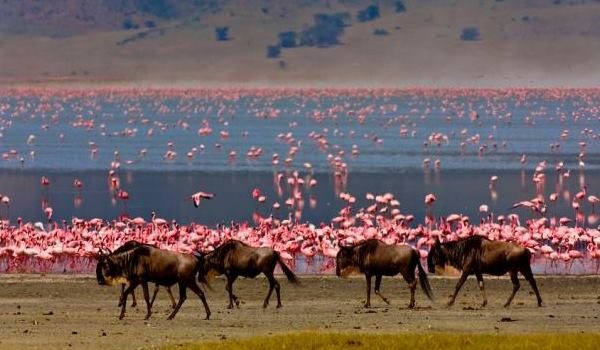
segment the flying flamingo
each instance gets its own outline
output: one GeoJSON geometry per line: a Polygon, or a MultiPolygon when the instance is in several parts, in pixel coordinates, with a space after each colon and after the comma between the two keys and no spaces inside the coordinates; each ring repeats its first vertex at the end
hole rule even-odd
{"type": "Polygon", "coordinates": [[[531,201],[522,201],[516,203],[511,207],[508,210],[522,207],[528,208],[535,212],[539,213],[542,216],[544,216],[546,212],[546,206],[540,202],[536,203],[534,203],[531,201]]]}
{"type": "Polygon", "coordinates": [[[214,194],[200,191],[200,192],[195,193],[189,198],[192,200],[195,207],[198,208],[202,199],[206,199],[209,200],[213,198],[214,196],[214,194]]]}

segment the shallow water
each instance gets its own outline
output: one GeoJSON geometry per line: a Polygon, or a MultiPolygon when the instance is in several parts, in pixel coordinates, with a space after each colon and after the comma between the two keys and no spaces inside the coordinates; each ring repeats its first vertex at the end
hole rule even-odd
{"type": "Polygon", "coordinates": [[[597,90],[457,91],[373,91],[332,93],[320,92],[247,91],[243,93],[204,91],[84,91],[62,92],[58,90],[30,95],[12,92],[0,96],[1,151],[6,153],[2,168],[19,168],[23,157],[24,168],[86,170],[109,168],[118,150],[121,167],[133,170],[171,171],[176,170],[211,171],[272,171],[271,156],[276,152],[280,157],[279,170],[292,144],[299,149],[288,168],[302,168],[303,162],[310,162],[315,169],[329,170],[327,155],[341,155],[351,171],[374,172],[420,168],[424,158],[439,159],[444,169],[522,169],[521,156],[524,152],[528,157],[527,168],[532,169],[543,159],[553,165],[560,160],[572,168],[577,166],[580,141],[587,142],[586,168],[600,168],[598,134],[600,94],[597,90]],[[252,146],[263,149],[262,156],[249,160],[245,155],[252,146]],[[449,139],[438,146],[428,138],[433,133],[441,133],[449,139]],[[177,157],[168,161],[163,160],[169,141],[177,157]],[[326,147],[318,145],[310,135],[321,135],[327,141],[326,147]],[[97,144],[97,153],[91,157],[89,142],[97,144]],[[200,135],[204,120],[212,131],[200,135]],[[190,160],[186,155],[195,146],[198,150],[190,160]],[[350,156],[353,145],[359,150],[358,156],[350,156]],[[227,156],[231,150],[238,154],[233,160],[227,156]],[[227,138],[220,136],[221,130],[230,134],[227,138]],[[139,154],[142,148],[148,151],[144,157],[139,154]],[[291,138],[277,138],[291,132],[291,138]],[[27,144],[30,134],[36,138],[27,144]],[[551,143],[560,147],[551,149],[551,143]]]}
{"type": "MultiPolygon", "coordinates": [[[[284,203],[290,195],[288,186],[283,184],[280,196],[274,183],[274,174],[262,172],[159,172],[127,171],[121,172],[121,186],[129,192],[131,199],[126,203],[115,199],[114,191],[109,188],[107,173],[103,171],[57,172],[26,170],[1,170],[0,175],[0,192],[11,197],[10,214],[12,222],[19,216],[28,221],[44,221],[43,204],[50,205],[54,210],[53,218],[59,222],[64,219],[70,221],[74,217],[89,219],[96,217],[111,220],[125,213],[132,217],[140,216],[149,220],[153,210],[161,217],[181,223],[194,222],[212,226],[221,223],[252,221],[252,214],[257,211],[264,216],[272,214],[280,218],[288,218],[288,210],[284,203]],[[198,209],[193,206],[189,196],[199,190],[215,192],[213,200],[202,201],[198,209]],[[259,188],[268,199],[264,204],[258,204],[251,196],[252,188],[259,188]],[[72,187],[74,178],[82,179],[84,186],[79,192],[72,187]],[[51,184],[47,189],[39,184],[42,174],[50,178],[51,184]],[[275,202],[281,203],[281,209],[275,211],[271,205],[275,202]]],[[[329,222],[345,204],[336,194],[341,189],[357,197],[354,209],[368,206],[365,194],[369,192],[374,194],[393,193],[401,203],[402,213],[415,215],[417,223],[422,223],[425,215],[424,196],[433,192],[437,197],[433,212],[434,216],[446,216],[453,213],[468,215],[474,223],[480,219],[479,206],[486,203],[494,215],[519,214],[523,221],[534,216],[530,210],[523,209],[509,210],[513,203],[535,197],[535,188],[531,181],[532,171],[517,171],[447,170],[426,172],[414,170],[401,172],[377,173],[350,173],[345,188],[337,187],[333,177],[327,173],[302,174],[317,180],[315,188],[304,188],[304,206],[302,220],[314,223],[329,222]],[[492,174],[500,177],[494,190],[489,189],[489,179],[492,174]]],[[[574,217],[570,201],[582,182],[588,184],[588,193],[600,193],[600,172],[587,171],[564,180],[561,187],[549,173],[545,193],[557,192],[561,195],[557,203],[550,203],[548,215],[574,217]]],[[[591,216],[591,208],[587,202],[582,202],[582,210],[591,216]]],[[[1,209],[2,216],[6,217],[8,208],[4,205],[1,209]]],[[[588,222],[593,228],[599,223],[588,222]]]]}

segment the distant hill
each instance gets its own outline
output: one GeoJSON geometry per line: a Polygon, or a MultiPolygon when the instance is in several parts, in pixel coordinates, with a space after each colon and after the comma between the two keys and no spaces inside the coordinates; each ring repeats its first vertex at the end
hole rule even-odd
{"type": "Polygon", "coordinates": [[[201,85],[316,86],[600,86],[600,0],[372,0],[301,0],[297,1],[257,0],[0,0],[0,84],[52,83],[109,83],[201,85]]]}

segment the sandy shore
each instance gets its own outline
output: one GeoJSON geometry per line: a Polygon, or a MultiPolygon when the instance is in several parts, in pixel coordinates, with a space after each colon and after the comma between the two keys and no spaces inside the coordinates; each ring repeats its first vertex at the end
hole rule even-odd
{"type": "MultiPolygon", "coordinates": [[[[92,276],[38,275],[0,275],[0,349],[51,349],[78,348],[107,350],[126,347],[130,349],[158,347],[165,344],[270,334],[307,330],[396,333],[403,332],[464,332],[485,333],[598,332],[600,311],[600,277],[537,277],[545,305],[541,308],[535,307],[535,299],[525,281],[511,308],[506,310],[501,306],[510,292],[511,284],[506,278],[490,278],[486,280],[489,302],[488,308],[480,309],[480,295],[474,279],[467,282],[454,307],[448,309],[444,306],[457,280],[450,278],[430,278],[437,300],[435,304],[427,300],[421,290],[416,293],[417,307],[414,311],[406,308],[409,293],[404,282],[397,278],[383,280],[382,293],[392,301],[391,305],[384,304],[376,295],[372,297],[372,309],[364,309],[361,305],[365,298],[365,282],[359,277],[343,280],[332,277],[303,277],[301,286],[295,288],[286,282],[281,283],[283,308],[275,309],[275,299],[265,311],[261,304],[267,290],[267,282],[261,278],[254,280],[239,280],[234,287],[243,304],[240,309],[227,310],[223,279],[213,281],[213,290],[207,292],[209,304],[213,313],[210,321],[203,320],[204,312],[195,296],[191,293],[174,321],[166,321],[169,305],[166,292],[161,291],[150,321],[143,321],[145,307],[130,308],[124,321],[117,320],[119,311],[116,306],[119,288],[98,286],[92,276]]],[[[141,302],[141,289],[137,293],[141,302]]]]}

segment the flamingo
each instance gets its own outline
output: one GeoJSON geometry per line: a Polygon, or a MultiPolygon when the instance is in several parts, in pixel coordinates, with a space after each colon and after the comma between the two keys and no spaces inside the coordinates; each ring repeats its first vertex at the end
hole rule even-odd
{"type": "Polygon", "coordinates": [[[531,201],[523,201],[515,203],[511,208],[510,206],[509,210],[517,208],[522,207],[528,208],[535,212],[536,212],[543,216],[546,212],[546,206],[540,202],[536,203],[534,203],[531,201]]]}
{"type": "Polygon", "coordinates": [[[200,191],[200,192],[195,193],[189,198],[192,200],[195,207],[198,208],[202,199],[210,200],[210,199],[214,198],[215,195],[212,193],[204,192],[200,191]]]}
{"type": "Polygon", "coordinates": [[[11,221],[10,220],[10,201],[11,203],[10,197],[9,197],[5,195],[4,196],[0,195],[1,199],[0,199],[3,205],[4,204],[7,208],[7,220],[11,221]]]}
{"type": "Polygon", "coordinates": [[[600,198],[594,195],[591,195],[587,197],[588,201],[592,206],[592,213],[596,212],[595,211],[595,206],[600,203],[600,198]]]}

